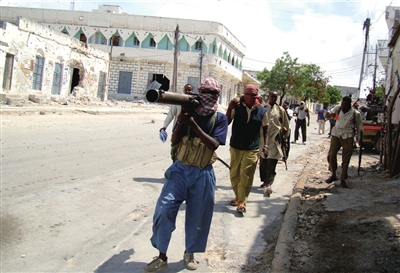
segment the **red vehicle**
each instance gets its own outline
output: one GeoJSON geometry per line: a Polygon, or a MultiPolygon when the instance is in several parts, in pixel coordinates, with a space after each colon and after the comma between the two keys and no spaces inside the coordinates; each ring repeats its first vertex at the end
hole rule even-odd
{"type": "Polygon", "coordinates": [[[383,116],[384,107],[376,105],[371,105],[371,107],[360,107],[361,112],[366,118],[363,122],[363,126],[364,130],[362,142],[364,147],[374,149],[380,154],[381,149],[382,137],[385,131],[385,126],[384,122],[378,121],[384,118],[378,119],[379,115],[383,116]]]}
{"type": "Polygon", "coordinates": [[[381,150],[381,145],[382,137],[384,130],[383,123],[377,122],[370,120],[365,120],[367,121],[363,121],[363,128],[364,130],[362,142],[364,147],[367,148],[375,149],[379,154],[381,150]]]}

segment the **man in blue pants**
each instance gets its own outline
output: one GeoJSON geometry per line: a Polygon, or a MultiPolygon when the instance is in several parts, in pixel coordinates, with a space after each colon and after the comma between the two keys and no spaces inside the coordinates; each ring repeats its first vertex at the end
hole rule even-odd
{"type": "Polygon", "coordinates": [[[172,233],[175,229],[176,216],[183,201],[186,201],[185,238],[186,249],[183,256],[186,268],[190,270],[197,270],[197,262],[194,258],[194,252],[205,252],[209,232],[212,218],[214,203],[214,195],[216,180],[212,164],[216,158],[214,151],[221,145],[225,145],[228,125],[227,119],[224,114],[217,112],[218,100],[221,92],[218,81],[207,77],[199,86],[199,93],[200,107],[191,112],[186,109],[182,109],[171,138],[172,145],[177,145],[177,159],[165,172],[166,181],[156,205],[153,220],[153,234],[150,240],[153,246],[159,250],[159,256],[143,268],[143,272],[155,272],[167,268],[167,251],[172,233]],[[205,152],[197,152],[201,149],[205,152]],[[194,142],[198,143],[192,146],[194,142]]]}

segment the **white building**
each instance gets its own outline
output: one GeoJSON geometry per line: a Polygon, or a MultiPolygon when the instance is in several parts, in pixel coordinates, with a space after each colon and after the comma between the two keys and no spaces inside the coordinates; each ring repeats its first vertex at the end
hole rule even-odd
{"type": "Polygon", "coordinates": [[[196,91],[200,80],[209,76],[216,79],[220,82],[223,92],[221,97],[220,104],[225,104],[242,89],[242,61],[245,54],[245,46],[223,25],[216,22],[171,18],[131,15],[123,12],[119,6],[103,5],[91,12],[81,11],[22,8],[18,7],[2,7],[1,20],[15,22],[19,16],[23,17],[68,35],[108,53],[111,57],[110,69],[106,72],[109,77],[108,91],[106,87],[104,92],[108,93],[108,98],[131,100],[142,97],[149,88],[154,87],[170,91],[181,92],[185,83],[191,83],[196,91]],[[178,51],[173,47],[177,39],[178,51]],[[176,87],[172,84],[176,74],[176,87]],[[178,65],[174,74],[174,63],[178,65]],[[173,59],[177,51],[176,61],[173,59]]]}
{"type": "Polygon", "coordinates": [[[388,97],[388,101],[390,102],[394,101],[394,108],[391,117],[391,124],[397,125],[400,121],[400,95],[395,96],[397,91],[400,87],[400,44],[399,40],[400,34],[400,7],[388,7],[386,11],[386,20],[389,32],[388,38],[388,42],[382,41],[380,42],[384,47],[387,46],[387,48],[383,48],[381,54],[379,54],[379,58],[386,71],[386,88],[385,92],[388,97]]]}
{"type": "Polygon", "coordinates": [[[40,95],[44,94],[61,97],[65,97],[74,91],[89,97],[97,97],[98,93],[103,91],[100,83],[104,80],[109,64],[109,56],[106,52],[84,44],[77,40],[38,24],[20,17],[15,24],[2,22],[2,30],[0,34],[0,74],[4,76],[0,78],[2,101],[5,95],[18,95],[26,99],[31,95],[40,95]]]}

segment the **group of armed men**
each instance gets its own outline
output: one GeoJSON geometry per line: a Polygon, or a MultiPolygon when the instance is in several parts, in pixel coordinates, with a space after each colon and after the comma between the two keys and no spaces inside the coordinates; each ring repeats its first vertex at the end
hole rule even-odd
{"type": "MultiPolygon", "coordinates": [[[[160,133],[165,131],[171,121],[175,118],[171,142],[172,147],[171,152],[173,163],[165,172],[165,182],[156,205],[153,220],[151,244],[159,251],[159,255],[143,268],[143,272],[155,272],[166,269],[168,265],[167,251],[171,236],[175,228],[175,220],[181,204],[186,201],[185,246],[183,257],[186,269],[197,270],[198,263],[194,257],[194,253],[205,252],[209,232],[213,213],[216,178],[212,164],[218,159],[214,151],[221,145],[225,145],[229,126],[232,122],[230,142],[230,181],[235,197],[229,202],[241,214],[246,213],[246,206],[252,186],[257,164],[259,164],[261,187],[268,196],[273,193],[272,186],[276,173],[276,167],[279,161],[286,163],[290,149],[290,120],[296,115],[295,144],[299,136],[298,130],[301,128],[303,144],[306,144],[306,117],[308,117],[308,127],[310,120],[309,112],[302,101],[293,113],[286,100],[281,107],[276,103],[278,96],[277,91],[271,91],[264,105],[257,85],[251,84],[245,85],[241,96],[230,101],[225,114],[217,111],[221,90],[218,81],[212,78],[206,78],[200,83],[196,97],[201,103],[197,109],[189,109],[184,106],[172,105],[160,133]]],[[[346,152],[348,147],[352,146],[353,135],[348,139],[348,126],[355,120],[358,127],[361,117],[351,111],[351,99],[344,97],[340,106],[336,106],[329,111],[323,112],[326,118],[336,118],[336,125],[331,133],[331,146],[328,157],[331,175],[325,182],[330,183],[336,180],[337,160],[337,153],[342,146],[344,148],[341,179],[341,185],[346,188],[347,168],[350,159],[346,152]]],[[[184,94],[194,95],[192,86],[188,83],[184,88],[184,94]]],[[[352,135],[354,129],[350,128],[352,135]]]]}

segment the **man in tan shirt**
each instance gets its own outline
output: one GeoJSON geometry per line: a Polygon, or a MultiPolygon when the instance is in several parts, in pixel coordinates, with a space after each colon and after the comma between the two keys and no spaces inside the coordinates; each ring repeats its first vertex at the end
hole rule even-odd
{"type": "Polygon", "coordinates": [[[351,107],[351,97],[345,96],[342,100],[341,104],[334,107],[329,111],[325,113],[326,119],[337,118],[335,126],[332,128],[330,148],[328,154],[329,169],[331,172],[331,176],[326,181],[326,183],[331,183],[338,180],[336,173],[338,165],[337,160],[337,154],[341,147],[343,148],[342,155],[342,170],[340,178],[342,187],[347,188],[347,184],[345,180],[349,177],[347,173],[353,149],[353,145],[355,130],[358,134],[358,139],[361,140],[361,133],[363,130],[362,118],[360,112],[351,107]]]}

